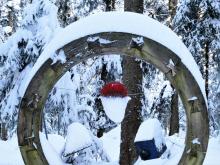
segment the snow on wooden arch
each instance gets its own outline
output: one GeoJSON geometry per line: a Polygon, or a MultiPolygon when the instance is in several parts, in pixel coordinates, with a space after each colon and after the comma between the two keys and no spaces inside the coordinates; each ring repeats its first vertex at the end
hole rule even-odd
{"type": "Polygon", "coordinates": [[[29,74],[23,89],[20,93],[22,99],[19,112],[18,131],[18,140],[20,148],[25,164],[30,165],[46,165],[48,162],[43,152],[39,136],[39,132],[41,129],[41,114],[43,110],[45,102],[49,93],[57,81],[72,67],[82,61],[95,56],[117,54],[140,58],[154,65],[163,72],[178,92],[181,98],[185,108],[187,117],[187,132],[185,144],[186,144],[183,154],[178,164],[202,164],[206,153],[209,135],[209,124],[207,108],[207,103],[204,90],[204,83],[200,72],[192,56],[184,45],[172,31],[158,22],[146,16],[134,13],[124,12],[109,12],[90,16],[76,22],[61,30],[54,38],[41,55],[32,70],[29,74]],[[193,143],[193,139],[198,139],[199,143],[193,143]]]}

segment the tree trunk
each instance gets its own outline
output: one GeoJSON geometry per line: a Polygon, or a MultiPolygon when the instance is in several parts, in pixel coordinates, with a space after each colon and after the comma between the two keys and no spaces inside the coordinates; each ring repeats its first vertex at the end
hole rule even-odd
{"type": "Polygon", "coordinates": [[[173,88],[174,92],[172,95],[171,100],[171,112],[170,123],[170,127],[169,136],[171,136],[176,133],[179,133],[179,118],[178,103],[178,94],[176,90],[174,89],[173,88]]]}
{"type": "Polygon", "coordinates": [[[168,3],[169,6],[169,8],[171,23],[176,13],[176,11],[178,0],[169,0],[169,5],[168,3]]]}
{"type": "Polygon", "coordinates": [[[59,110],[58,111],[57,121],[58,135],[61,135],[61,118],[59,110]]]}
{"type": "MultiPolygon", "coordinates": [[[[135,59],[130,57],[123,57],[123,63],[122,61],[123,71],[123,83],[127,86],[128,90],[128,93],[133,94],[138,94],[136,95],[131,95],[131,99],[128,103],[125,114],[124,120],[122,121],[121,128],[121,135],[120,156],[120,165],[130,165],[134,164],[137,159],[137,156],[134,144],[134,140],[139,127],[141,123],[141,97],[140,93],[142,93],[142,71],[140,67],[140,62],[135,61],[135,59]]],[[[143,13],[143,0],[125,0],[124,3],[124,10],[127,11],[135,12],[139,13],[143,13]]]]}
{"type": "Polygon", "coordinates": [[[0,126],[0,138],[5,141],[8,139],[8,138],[7,130],[6,123],[1,123],[0,126]]]}
{"type": "Polygon", "coordinates": [[[69,0],[65,0],[63,1],[58,1],[58,7],[59,5],[58,10],[58,17],[61,22],[61,24],[64,28],[65,27],[71,23],[75,21],[76,18],[75,18],[71,20],[71,9],[68,3],[69,3],[69,0]]]}
{"type": "MultiPolygon", "coordinates": [[[[46,113],[42,112],[42,118],[43,122],[42,126],[43,125],[46,137],[47,141],[48,139],[48,133],[46,123],[45,114],[46,113]]],[[[43,129],[41,125],[41,131],[43,131],[43,129]]]]}
{"type": "Polygon", "coordinates": [[[125,0],[124,3],[124,11],[127,11],[139,13],[143,13],[143,3],[144,5],[143,0],[125,0]]]}
{"type": "Polygon", "coordinates": [[[114,11],[115,9],[115,0],[104,0],[104,1],[106,5],[105,11],[114,11]]]}
{"type": "Polygon", "coordinates": [[[9,36],[14,32],[16,27],[15,26],[16,22],[15,24],[15,20],[14,16],[15,16],[13,7],[7,7],[9,8],[8,11],[8,27],[9,25],[12,29],[12,30],[9,34],[9,36]]]}
{"type": "Polygon", "coordinates": [[[137,93],[137,95],[133,95],[132,94],[131,99],[128,103],[125,114],[125,117],[121,125],[121,136],[120,157],[120,165],[130,165],[134,164],[137,158],[137,156],[134,144],[134,140],[139,127],[141,123],[141,98],[140,93],[143,91],[141,90],[142,74],[141,69],[139,63],[133,60],[135,59],[131,58],[124,58],[123,61],[123,82],[128,88],[128,93],[132,93],[133,94],[137,93]]]}
{"type": "MultiPolygon", "coordinates": [[[[101,72],[101,80],[105,83],[112,82],[110,81],[115,81],[115,79],[114,75],[113,75],[107,71],[107,64],[103,64],[101,72]]],[[[97,97],[95,100],[95,106],[98,111],[98,116],[97,121],[99,121],[101,116],[100,115],[100,114],[105,113],[104,110],[102,103],[100,98],[97,97]]],[[[97,130],[97,136],[98,138],[102,137],[104,133],[109,131],[109,128],[101,127],[97,130]]]]}
{"type": "MultiPolygon", "coordinates": [[[[173,93],[171,97],[171,112],[170,123],[170,127],[169,136],[170,136],[176,133],[179,133],[179,117],[178,100],[178,95],[177,91],[173,88],[173,93]]],[[[172,21],[176,13],[176,9],[178,1],[179,0],[169,0],[169,4],[170,18],[170,28],[173,29],[172,25],[172,21]]]]}
{"type": "Polygon", "coordinates": [[[206,43],[205,48],[204,56],[205,58],[205,63],[204,72],[205,86],[205,90],[207,99],[208,99],[209,93],[209,47],[210,43],[206,43]]]}

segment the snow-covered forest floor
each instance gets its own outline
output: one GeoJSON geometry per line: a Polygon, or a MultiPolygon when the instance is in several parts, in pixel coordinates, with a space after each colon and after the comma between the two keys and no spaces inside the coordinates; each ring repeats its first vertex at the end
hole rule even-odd
{"type": "MultiPolygon", "coordinates": [[[[162,158],[145,161],[138,160],[135,164],[136,165],[176,165],[181,157],[182,152],[184,148],[184,142],[185,136],[183,132],[181,134],[165,138],[167,146],[170,151],[170,155],[169,158],[162,158]]],[[[22,165],[24,164],[20,153],[17,141],[17,137],[13,135],[13,138],[7,141],[0,141],[0,152],[1,158],[0,165],[22,165]]],[[[95,163],[96,164],[103,165],[107,164],[112,165],[118,165],[117,161],[119,156],[120,146],[120,125],[105,135],[100,139],[102,143],[104,148],[110,157],[112,162],[110,163],[95,163]]],[[[203,165],[218,165],[220,161],[220,137],[212,137],[209,141],[208,151],[203,165]]],[[[47,155],[52,156],[56,154],[59,155],[62,151],[65,143],[65,139],[61,136],[53,134],[49,134],[49,141],[43,141],[43,149],[48,151],[47,155]]],[[[58,155],[57,157],[53,157],[54,161],[60,159],[58,155]]],[[[60,165],[60,162],[56,161],[57,165],[60,165]]]]}
{"type": "MultiPolygon", "coordinates": [[[[30,81],[38,70],[46,60],[52,59],[54,63],[58,62],[62,63],[68,59],[63,51],[56,52],[65,45],[82,37],[103,32],[121,32],[144,37],[131,38],[131,49],[133,41],[142,50],[143,38],[151,39],[169,49],[179,57],[177,61],[170,59],[164,63],[173,76],[181,74],[178,69],[179,62],[182,62],[194,77],[207,101],[209,117],[209,145],[204,163],[206,165],[220,165],[220,159],[220,19],[220,0],[143,0],[142,5],[129,5],[134,7],[139,6],[138,13],[140,8],[142,14],[127,13],[121,11],[138,11],[131,9],[127,10],[126,3],[134,2],[127,0],[111,0],[112,4],[107,0],[0,0],[0,165],[20,165],[24,164],[19,148],[16,133],[18,126],[19,110],[21,110],[21,102],[31,97],[23,97],[30,81]]],[[[116,103],[105,101],[100,91],[107,82],[122,82],[130,91],[126,93],[131,97],[130,102],[138,98],[133,107],[139,106],[138,111],[132,111],[141,113],[135,119],[141,119],[141,122],[154,118],[159,120],[163,129],[168,131],[164,133],[167,150],[160,158],[147,161],[138,160],[134,165],[176,165],[180,159],[184,148],[185,132],[180,131],[179,135],[167,136],[181,130],[186,130],[187,118],[183,105],[180,99],[181,93],[174,89],[166,77],[168,72],[163,73],[152,65],[139,59],[133,59],[127,66],[125,58],[119,53],[102,55],[83,61],[67,71],[54,86],[47,98],[42,115],[42,132],[48,132],[48,141],[44,133],[40,134],[41,146],[50,165],[63,165],[67,162],[68,156],[75,161],[75,153],[79,158],[76,165],[118,165],[120,148],[120,144],[124,144],[131,139],[127,136],[120,142],[127,132],[132,132],[132,137],[136,134],[133,125],[138,125],[138,121],[129,121],[128,127],[123,127],[122,120],[125,114],[125,104],[119,104],[119,98],[116,103]],[[67,131],[70,125],[78,122],[89,130],[86,135],[79,127],[74,131],[67,131]],[[79,142],[88,142],[86,153],[78,148],[79,142]],[[132,83],[126,84],[127,80],[133,82],[138,90],[133,90],[132,83]],[[136,72],[130,64],[138,66],[136,72]],[[100,161],[111,160],[109,164],[100,161]],[[87,161],[97,161],[94,163],[83,163],[87,161]],[[66,148],[69,139],[71,144],[66,148]],[[75,146],[79,150],[72,150],[75,146]],[[132,70],[130,74],[125,73],[132,70]]],[[[88,38],[85,50],[92,44],[98,42],[101,46],[107,43],[116,44],[115,39],[111,41],[107,38],[98,35],[88,38]]],[[[199,98],[193,94],[189,96],[187,101],[193,102],[199,98]]],[[[24,140],[35,137],[30,130],[30,134],[25,133],[24,140]]],[[[149,141],[149,129],[144,129],[148,132],[142,134],[149,141]]],[[[32,110],[37,110],[30,99],[29,104],[32,110]]],[[[130,145],[121,148],[125,150],[133,151],[130,145]]],[[[199,143],[197,135],[191,143],[199,143]]],[[[198,129],[204,134],[208,136],[208,132],[202,129],[198,129]]],[[[75,56],[81,59],[82,52],[75,56]]],[[[126,154],[121,153],[126,158],[120,160],[128,160],[126,154]]],[[[190,111],[194,112],[194,105],[190,111]]],[[[205,124],[203,118],[200,123],[205,124]]],[[[34,125],[29,127],[38,128],[34,125]]],[[[164,53],[161,59],[165,57],[164,53]]]]}

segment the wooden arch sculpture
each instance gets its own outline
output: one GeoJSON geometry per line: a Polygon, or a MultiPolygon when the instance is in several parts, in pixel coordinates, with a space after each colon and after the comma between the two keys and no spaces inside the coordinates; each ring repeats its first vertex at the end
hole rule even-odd
{"type": "Polygon", "coordinates": [[[139,58],[151,63],[163,72],[178,92],[184,105],[187,117],[187,132],[184,151],[178,164],[185,165],[198,165],[202,164],[205,157],[208,143],[209,133],[209,125],[207,107],[204,92],[198,82],[198,76],[188,69],[187,65],[196,65],[195,61],[188,55],[189,53],[186,48],[174,33],[166,27],[151,19],[145,16],[134,13],[127,12],[121,13],[114,13],[104,13],[94,16],[90,16],[75,23],[69,26],[62,31],[54,38],[52,42],[45,50],[38,61],[33,70],[34,75],[27,84],[20,106],[18,126],[18,140],[22,156],[26,165],[45,165],[49,164],[45,156],[40,142],[39,133],[41,129],[41,116],[48,94],[52,89],[56,82],[72,67],[82,61],[95,56],[117,54],[139,58]],[[49,57],[55,53],[60,54],[65,54],[66,60],[62,63],[58,60],[56,63],[49,57]],[[60,41],[64,34],[67,34],[65,41],[60,41]],[[187,60],[180,57],[181,53],[186,55],[187,60]],[[198,138],[199,143],[193,143],[194,138],[198,138]],[[175,43],[170,43],[171,39],[175,39],[175,43]],[[160,33],[164,37],[157,37],[160,33]],[[188,59],[189,64],[185,63],[188,59]]]}

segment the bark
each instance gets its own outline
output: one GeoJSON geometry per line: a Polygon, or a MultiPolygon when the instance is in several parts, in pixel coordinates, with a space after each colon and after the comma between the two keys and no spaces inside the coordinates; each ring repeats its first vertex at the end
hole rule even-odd
{"type": "Polygon", "coordinates": [[[61,117],[60,112],[58,112],[57,121],[58,135],[61,135],[61,117]]]}
{"type": "Polygon", "coordinates": [[[178,103],[178,94],[176,90],[174,88],[174,92],[171,97],[171,112],[170,123],[170,127],[169,136],[171,136],[176,133],[179,133],[179,118],[178,103]]]}
{"type": "Polygon", "coordinates": [[[8,139],[8,134],[6,133],[8,133],[6,125],[6,123],[1,123],[0,126],[0,138],[5,141],[8,139]]]}
{"type": "Polygon", "coordinates": [[[143,3],[144,5],[143,0],[125,0],[124,3],[124,11],[127,11],[139,13],[143,13],[143,3]]]}
{"type": "Polygon", "coordinates": [[[169,9],[171,20],[172,21],[176,13],[176,11],[178,0],[169,0],[169,5],[168,3],[169,9]]]}
{"type": "Polygon", "coordinates": [[[105,4],[106,4],[106,8],[105,11],[111,11],[115,10],[115,0],[104,0],[105,4]]]}
{"type": "MultiPolygon", "coordinates": [[[[136,134],[141,123],[141,98],[140,94],[136,95],[132,95],[130,100],[127,106],[124,119],[121,125],[121,136],[120,157],[120,165],[130,165],[134,164],[137,158],[137,155],[135,150],[134,141],[136,134]]],[[[141,93],[142,72],[141,71],[140,65],[132,58],[124,58],[123,61],[123,83],[127,86],[128,90],[128,93],[141,93]]]]}
{"type": "MultiPolygon", "coordinates": [[[[47,140],[48,138],[48,133],[46,125],[46,121],[44,112],[42,112],[42,116],[43,124],[42,124],[44,128],[45,133],[46,137],[47,140]]],[[[43,129],[43,128],[41,128],[41,132],[43,129]]]]}
{"type": "MultiPolygon", "coordinates": [[[[130,165],[134,164],[138,157],[137,156],[134,144],[134,140],[139,127],[141,123],[141,97],[140,93],[142,93],[142,71],[140,67],[140,62],[135,61],[135,59],[130,57],[123,57],[123,63],[122,61],[123,71],[123,83],[127,86],[128,90],[128,93],[135,94],[135,93],[139,95],[132,95],[130,100],[127,106],[124,119],[122,122],[121,127],[121,136],[120,157],[120,165],[130,165]]],[[[124,3],[124,10],[127,11],[135,12],[139,13],[143,13],[143,0],[125,0],[124,3]]]]}
{"type": "Polygon", "coordinates": [[[15,12],[13,7],[7,7],[9,8],[8,11],[8,27],[9,25],[12,29],[12,32],[9,33],[9,37],[15,30],[16,26],[15,20],[16,22],[15,16],[15,12]]]}
{"type": "Polygon", "coordinates": [[[205,90],[207,99],[208,99],[209,93],[209,43],[206,43],[205,48],[205,55],[204,53],[205,61],[204,75],[205,83],[205,90]]]}
{"type": "Polygon", "coordinates": [[[66,0],[58,2],[59,3],[58,6],[59,6],[58,11],[58,15],[60,22],[61,20],[61,25],[64,27],[75,21],[76,18],[75,17],[72,21],[70,17],[71,17],[70,12],[71,14],[71,9],[69,5],[68,4],[69,0],[66,0]]]}
{"type": "MultiPolygon", "coordinates": [[[[169,136],[170,136],[176,133],[179,133],[179,119],[178,102],[178,95],[177,91],[173,88],[174,92],[171,97],[171,110],[170,123],[170,127],[169,136]]],[[[172,25],[172,21],[176,13],[176,9],[178,1],[179,0],[169,0],[169,4],[170,18],[170,26],[171,30],[173,28],[172,25]]]]}

